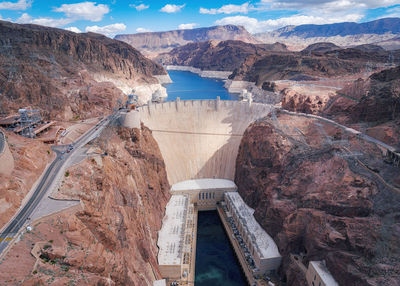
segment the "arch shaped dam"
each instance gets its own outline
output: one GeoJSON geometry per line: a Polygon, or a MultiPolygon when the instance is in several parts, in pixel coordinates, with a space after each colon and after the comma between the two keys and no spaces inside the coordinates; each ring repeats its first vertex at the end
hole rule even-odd
{"type": "MultiPolygon", "coordinates": [[[[132,120],[137,120],[138,115],[143,124],[152,130],[154,138],[157,141],[165,162],[168,178],[171,185],[178,182],[191,179],[212,178],[234,179],[236,159],[240,142],[243,134],[250,123],[265,116],[274,108],[272,105],[235,101],[205,100],[192,100],[182,101],[178,100],[173,102],[167,102],[139,107],[137,112],[132,112],[132,120]]],[[[124,120],[129,122],[130,118],[128,113],[124,120]]]]}

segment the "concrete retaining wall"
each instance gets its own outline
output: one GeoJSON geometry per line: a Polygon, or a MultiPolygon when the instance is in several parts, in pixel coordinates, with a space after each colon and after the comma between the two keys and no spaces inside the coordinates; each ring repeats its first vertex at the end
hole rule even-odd
{"type": "Polygon", "coordinates": [[[14,168],[14,159],[12,155],[6,140],[5,134],[0,130],[0,163],[0,174],[7,175],[11,175],[12,172],[14,168]]]}
{"type": "Polygon", "coordinates": [[[188,66],[166,65],[166,69],[168,70],[172,70],[187,71],[197,74],[202,77],[207,78],[226,79],[228,79],[229,75],[232,74],[232,71],[221,71],[205,70],[201,70],[201,69],[189,66],[188,66]]]}
{"type": "Polygon", "coordinates": [[[132,110],[128,112],[121,112],[121,114],[119,118],[120,124],[125,127],[132,128],[136,128],[140,129],[140,112],[136,110],[132,110]]]}
{"type": "Polygon", "coordinates": [[[153,136],[158,143],[165,162],[169,183],[173,184],[184,180],[204,178],[220,178],[234,180],[235,164],[239,146],[243,133],[250,123],[268,114],[273,107],[271,105],[232,101],[206,100],[191,100],[189,101],[179,101],[154,104],[138,108],[142,122],[153,131],[153,136]]]}

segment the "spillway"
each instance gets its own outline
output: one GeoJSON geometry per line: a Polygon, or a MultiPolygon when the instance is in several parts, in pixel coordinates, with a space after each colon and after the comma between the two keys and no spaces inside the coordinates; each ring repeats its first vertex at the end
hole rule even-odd
{"type": "Polygon", "coordinates": [[[240,142],[244,132],[250,123],[269,114],[273,106],[265,104],[252,103],[239,101],[203,100],[191,100],[181,101],[177,98],[177,101],[152,104],[140,107],[134,112],[130,112],[123,118],[125,126],[132,126],[140,122],[152,130],[153,135],[159,146],[165,162],[168,178],[171,185],[181,181],[204,178],[218,178],[234,180],[235,164],[240,142]]]}

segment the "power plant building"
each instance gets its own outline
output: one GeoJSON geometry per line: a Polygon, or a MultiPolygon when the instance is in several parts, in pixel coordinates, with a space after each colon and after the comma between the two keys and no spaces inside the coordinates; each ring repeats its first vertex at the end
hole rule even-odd
{"type": "Polygon", "coordinates": [[[159,232],[158,240],[157,244],[159,248],[158,261],[160,271],[163,278],[172,279],[180,279],[188,276],[191,268],[192,258],[192,247],[191,243],[195,234],[194,223],[195,216],[193,205],[189,203],[189,198],[185,195],[172,195],[167,205],[166,210],[161,229],[159,232]]]}
{"type": "Polygon", "coordinates": [[[306,279],[309,286],[339,286],[339,285],[333,277],[327,268],[324,262],[325,261],[310,261],[308,267],[306,274],[306,279]]]}
{"type": "Polygon", "coordinates": [[[235,192],[237,189],[237,187],[233,181],[224,179],[197,179],[193,180],[188,180],[174,184],[171,188],[171,194],[175,195],[188,195],[191,203],[195,204],[199,210],[215,210],[217,206],[217,202],[223,201],[224,197],[224,193],[229,192],[235,192]]]}
{"type": "Polygon", "coordinates": [[[254,214],[254,210],[248,206],[237,192],[228,192],[224,194],[225,198],[225,202],[228,212],[228,218],[232,217],[234,222],[241,237],[252,257],[255,265],[253,270],[254,274],[259,275],[273,271],[276,271],[280,265],[282,258],[274,241],[255,219],[253,215],[254,214]]]}

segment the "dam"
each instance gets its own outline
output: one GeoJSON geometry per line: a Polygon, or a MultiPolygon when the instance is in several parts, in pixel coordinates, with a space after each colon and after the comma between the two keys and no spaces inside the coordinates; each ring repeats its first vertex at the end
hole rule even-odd
{"type": "Polygon", "coordinates": [[[245,130],[252,122],[269,114],[274,107],[271,105],[238,101],[222,100],[193,100],[181,101],[178,97],[177,100],[143,106],[122,115],[121,120],[122,126],[139,128],[141,122],[149,128],[158,144],[165,162],[168,178],[171,185],[185,180],[207,178],[234,179],[236,158],[241,139],[245,130]]]}
{"type": "Polygon", "coordinates": [[[142,123],[151,130],[154,138],[157,142],[164,160],[168,179],[171,186],[171,198],[167,206],[157,243],[159,249],[158,262],[162,280],[156,281],[154,285],[194,285],[196,280],[195,275],[197,232],[197,224],[200,211],[216,211],[233,250],[244,274],[245,280],[249,285],[268,285],[261,277],[277,270],[280,264],[281,257],[275,243],[254,219],[253,215],[254,211],[246,205],[238,193],[234,180],[236,160],[241,140],[246,129],[253,122],[268,115],[276,107],[272,105],[232,100],[220,100],[219,96],[215,99],[191,100],[182,100],[178,97],[173,101],[147,104],[121,114],[120,120],[122,125],[131,128],[139,128],[142,123]]]}
{"type": "Polygon", "coordinates": [[[237,154],[243,134],[248,126],[257,119],[267,116],[275,106],[241,101],[205,100],[191,100],[181,101],[178,97],[177,100],[143,106],[122,115],[121,122],[124,126],[138,128],[142,123],[149,128],[158,144],[166,165],[168,180],[172,186],[170,192],[172,196],[168,204],[157,244],[159,248],[158,260],[161,276],[173,286],[176,281],[180,285],[194,285],[196,252],[198,211],[216,210],[240,263],[249,285],[262,285],[262,279],[255,279],[278,269],[281,257],[273,240],[254,219],[253,210],[244,203],[237,191],[234,179],[237,154]]]}

